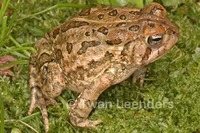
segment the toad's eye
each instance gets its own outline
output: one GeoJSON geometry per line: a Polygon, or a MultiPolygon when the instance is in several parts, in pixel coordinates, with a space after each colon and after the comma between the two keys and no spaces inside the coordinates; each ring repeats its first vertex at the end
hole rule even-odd
{"type": "Polygon", "coordinates": [[[163,36],[162,34],[154,34],[156,35],[152,35],[147,38],[147,42],[150,47],[156,47],[161,45],[162,44],[163,36]]]}

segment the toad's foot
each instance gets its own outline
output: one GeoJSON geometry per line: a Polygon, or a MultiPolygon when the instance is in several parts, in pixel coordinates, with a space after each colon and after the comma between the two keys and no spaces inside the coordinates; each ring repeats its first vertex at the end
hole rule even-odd
{"type": "Polygon", "coordinates": [[[138,79],[139,81],[140,87],[143,87],[144,83],[144,79],[146,74],[147,68],[146,67],[142,67],[140,68],[134,72],[134,74],[132,76],[132,82],[134,85],[137,81],[138,79]]]}
{"type": "Polygon", "coordinates": [[[93,128],[102,123],[102,121],[98,120],[93,120],[95,121],[87,119],[88,116],[95,105],[95,102],[88,99],[80,98],[83,96],[81,95],[80,95],[77,100],[77,102],[73,105],[71,106],[70,119],[71,123],[75,126],[86,128],[93,128]]]}
{"type": "Polygon", "coordinates": [[[70,115],[70,120],[72,124],[79,127],[88,128],[94,128],[98,125],[104,123],[100,120],[94,120],[94,121],[86,119],[87,118],[82,118],[77,116],[77,114],[71,112],[70,115]]]}
{"type": "Polygon", "coordinates": [[[35,108],[39,108],[41,111],[44,123],[45,128],[45,132],[48,132],[49,128],[48,114],[47,112],[45,98],[44,98],[40,89],[36,87],[33,87],[31,90],[31,103],[28,113],[29,115],[33,113],[31,112],[33,112],[35,108]]]}

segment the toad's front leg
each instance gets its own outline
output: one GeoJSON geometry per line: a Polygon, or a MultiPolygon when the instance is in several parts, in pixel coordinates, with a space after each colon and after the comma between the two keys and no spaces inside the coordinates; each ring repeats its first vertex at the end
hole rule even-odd
{"type": "Polygon", "coordinates": [[[147,71],[147,67],[142,67],[138,69],[133,73],[132,78],[132,83],[135,84],[138,79],[140,83],[140,87],[143,87],[144,83],[144,79],[147,71]]]}
{"type": "Polygon", "coordinates": [[[93,84],[91,84],[90,88],[85,89],[78,97],[75,103],[71,106],[70,119],[71,123],[76,126],[81,127],[86,127],[91,128],[89,127],[94,127],[97,125],[102,123],[102,121],[98,120],[93,121],[87,119],[93,108],[97,99],[98,99],[99,95],[110,86],[112,85],[114,79],[114,75],[111,73],[104,73],[104,75],[103,75],[93,82],[93,84]]]}

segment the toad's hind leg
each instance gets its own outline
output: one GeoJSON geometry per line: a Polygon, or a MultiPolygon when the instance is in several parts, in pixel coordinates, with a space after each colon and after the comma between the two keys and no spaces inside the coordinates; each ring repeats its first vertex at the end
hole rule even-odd
{"type": "Polygon", "coordinates": [[[48,116],[46,106],[48,106],[50,104],[56,104],[56,101],[53,99],[57,96],[60,95],[60,94],[64,88],[65,84],[63,77],[62,79],[62,74],[59,69],[59,67],[56,63],[52,62],[46,64],[46,68],[44,68],[49,70],[46,73],[46,69],[44,73],[40,70],[41,74],[40,72],[41,75],[37,75],[36,79],[34,76],[36,71],[36,73],[38,72],[33,69],[35,69],[34,66],[30,68],[30,80],[29,78],[31,93],[31,101],[30,108],[28,114],[31,114],[35,108],[39,108],[41,111],[44,123],[45,131],[47,132],[49,128],[48,116]],[[59,76],[59,78],[54,78],[57,76],[59,76]],[[36,80],[40,79],[39,80],[39,81],[36,80]],[[42,80],[43,78],[45,80],[42,80]],[[42,79],[41,78],[42,76],[42,79]]]}
{"type": "Polygon", "coordinates": [[[57,62],[55,62],[55,56],[49,51],[52,51],[51,46],[48,41],[44,38],[41,38],[36,44],[37,54],[33,53],[31,56],[29,72],[30,77],[29,79],[29,83],[31,91],[31,101],[30,108],[28,113],[31,114],[35,108],[39,108],[41,111],[44,123],[46,133],[48,131],[49,127],[48,116],[46,107],[50,104],[54,104],[57,102],[53,99],[56,97],[61,93],[65,86],[65,84],[61,68],[57,62]]]}
{"type": "MultiPolygon", "coordinates": [[[[30,67],[29,72],[30,74],[29,83],[31,91],[31,101],[28,113],[29,115],[33,112],[35,108],[39,108],[41,110],[42,116],[44,123],[45,127],[45,131],[48,131],[49,129],[48,114],[47,112],[45,99],[41,91],[41,87],[40,89],[39,84],[37,80],[38,80],[35,65],[32,64],[30,60],[30,67]]],[[[33,59],[32,60],[33,62],[33,59]]]]}
{"type": "Polygon", "coordinates": [[[95,83],[88,88],[83,91],[78,97],[76,101],[71,107],[70,116],[70,120],[73,125],[80,127],[88,127],[86,128],[94,127],[97,125],[102,123],[102,121],[98,120],[93,121],[88,119],[87,119],[89,115],[94,107],[96,101],[101,93],[106,89],[113,84],[114,76],[113,74],[108,72],[109,73],[104,73],[104,74],[92,83],[95,83]]]}

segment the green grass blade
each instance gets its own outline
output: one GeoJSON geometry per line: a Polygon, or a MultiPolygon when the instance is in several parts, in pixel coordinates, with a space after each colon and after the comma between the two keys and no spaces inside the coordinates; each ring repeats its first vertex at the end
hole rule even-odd
{"type": "Polygon", "coordinates": [[[13,50],[12,55],[14,55],[21,58],[28,59],[29,59],[29,56],[25,56],[25,55],[15,51],[14,52],[13,50]]]}
{"type": "Polygon", "coordinates": [[[5,67],[18,65],[21,64],[28,64],[28,60],[18,60],[20,61],[15,61],[5,64],[1,65],[0,68],[0,69],[5,67]]]}
{"type": "Polygon", "coordinates": [[[63,7],[70,7],[79,8],[83,8],[92,7],[93,5],[77,4],[71,4],[67,3],[69,4],[58,3],[57,5],[56,3],[56,7],[60,8],[63,7]]]}
{"type": "Polygon", "coordinates": [[[7,31],[7,26],[6,28],[7,24],[7,16],[4,16],[2,21],[1,24],[2,22],[2,27],[0,27],[1,32],[0,35],[0,47],[2,47],[4,43],[5,37],[5,35],[7,31]]]}
{"type": "Polygon", "coordinates": [[[4,0],[0,11],[0,47],[2,47],[5,43],[5,42],[8,38],[8,36],[11,30],[12,26],[14,23],[14,18],[13,16],[10,20],[8,17],[9,16],[4,16],[7,8],[10,1],[11,0],[4,0]]]}
{"type": "Polygon", "coordinates": [[[3,19],[2,24],[1,37],[5,37],[4,36],[6,32],[7,26],[6,28],[7,22],[8,17],[6,16],[4,16],[3,19]]]}
{"type": "Polygon", "coordinates": [[[36,13],[29,15],[26,16],[18,20],[19,21],[29,18],[39,15],[54,9],[58,8],[67,7],[82,8],[92,7],[92,5],[77,4],[67,4],[59,3],[51,7],[47,8],[46,9],[36,13]]]}
{"type": "Polygon", "coordinates": [[[2,20],[7,8],[10,1],[11,0],[3,0],[2,5],[0,12],[0,22],[1,24],[2,20]]]}
{"type": "MultiPolygon", "coordinates": [[[[21,47],[21,45],[11,36],[9,36],[9,38],[16,46],[21,47]]],[[[29,52],[24,49],[25,50],[21,49],[24,53],[26,56],[30,56],[29,52]]]]}
{"type": "Polygon", "coordinates": [[[1,94],[2,94],[0,90],[0,133],[4,133],[4,108],[2,96],[1,94]]]}
{"type": "MultiPolygon", "coordinates": [[[[20,48],[15,48],[9,49],[4,52],[0,53],[0,57],[2,55],[6,55],[6,54],[18,51],[22,51],[27,50],[34,51],[34,48],[32,47],[18,47],[20,48]]],[[[29,55],[28,56],[29,58],[29,55]]]]}

